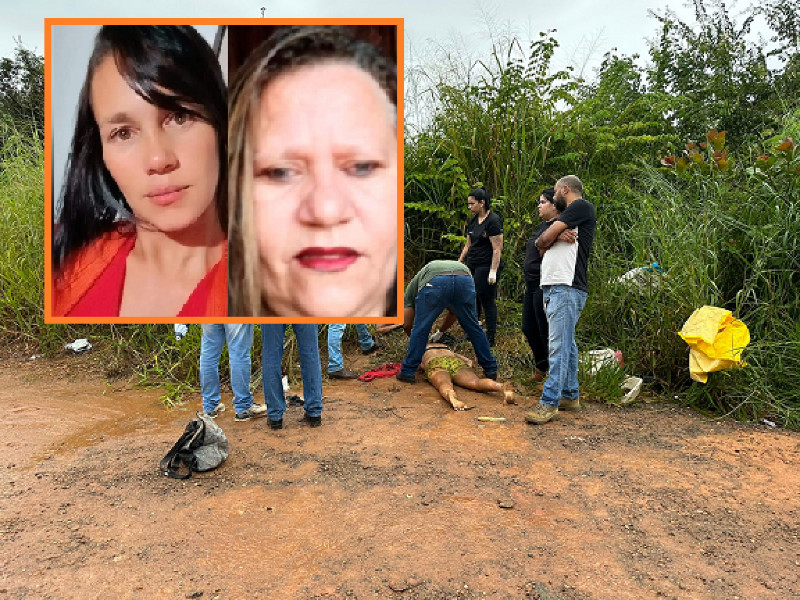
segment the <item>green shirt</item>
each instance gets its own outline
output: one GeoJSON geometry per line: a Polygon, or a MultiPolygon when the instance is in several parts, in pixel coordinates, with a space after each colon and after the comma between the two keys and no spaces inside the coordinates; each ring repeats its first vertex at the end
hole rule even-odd
{"type": "Polygon", "coordinates": [[[420,289],[424,287],[433,278],[444,273],[456,271],[462,271],[470,275],[468,267],[461,262],[449,260],[436,260],[428,263],[421,269],[407,285],[404,296],[404,307],[415,307],[415,299],[420,289]]]}

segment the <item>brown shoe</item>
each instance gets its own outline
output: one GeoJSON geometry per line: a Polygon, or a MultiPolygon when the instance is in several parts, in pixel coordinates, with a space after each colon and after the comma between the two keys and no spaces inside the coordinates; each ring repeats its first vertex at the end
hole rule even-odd
{"type": "Polygon", "coordinates": [[[530,424],[543,424],[548,422],[557,416],[559,411],[557,407],[555,407],[541,403],[539,403],[532,411],[526,414],[526,422],[530,424]]]}
{"type": "Polygon", "coordinates": [[[337,371],[331,372],[328,373],[328,377],[332,379],[355,379],[359,377],[359,373],[345,369],[342,369],[337,371]]]}
{"type": "Polygon", "coordinates": [[[565,410],[569,411],[574,410],[579,410],[581,407],[580,400],[578,399],[570,400],[562,397],[559,404],[558,409],[561,410],[565,410]]]}

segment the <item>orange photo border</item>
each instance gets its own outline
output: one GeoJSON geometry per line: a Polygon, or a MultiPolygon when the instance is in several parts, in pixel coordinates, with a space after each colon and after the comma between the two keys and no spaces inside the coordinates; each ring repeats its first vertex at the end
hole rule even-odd
{"type": "Polygon", "coordinates": [[[404,144],[403,140],[404,124],[404,18],[282,18],[278,19],[260,18],[227,19],[223,18],[190,18],[186,19],[126,18],[109,19],[97,18],[44,18],[45,46],[45,211],[44,322],[48,324],[206,324],[218,323],[285,324],[303,323],[322,324],[339,323],[400,324],[403,320],[404,260],[404,144]],[[107,25],[119,25],[349,25],[392,25],[397,27],[397,68],[398,78],[397,123],[398,132],[397,227],[398,254],[397,261],[397,317],[331,318],[296,317],[292,318],[279,317],[197,317],[193,318],[163,317],[100,317],[92,318],[70,317],[57,317],[52,315],[52,230],[53,220],[51,98],[51,33],[53,25],[107,25]]]}

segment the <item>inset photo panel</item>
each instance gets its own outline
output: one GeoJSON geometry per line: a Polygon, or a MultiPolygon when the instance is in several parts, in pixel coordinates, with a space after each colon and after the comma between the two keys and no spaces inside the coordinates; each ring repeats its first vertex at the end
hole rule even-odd
{"type": "Polygon", "coordinates": [[[185,322],[228,317],[227,91],[225,65],[220,64],[224,26],[216,24],[188,25],[119,21],[109,24],[94,21],[87,23],[46,23],[47,49],[47,124],[50,200],[46,217],[46,322],[185,322]]]}
{"type": "Polygon", "coordinates": [[[398,320],[399,283],[402,287],[402,109],[398,70],[402,37],[401,19],[379,21],[270,23],[230,26],[227,32],[229,74],[229,317],[255,319],[261,322],[392,322],[398,320]]]}

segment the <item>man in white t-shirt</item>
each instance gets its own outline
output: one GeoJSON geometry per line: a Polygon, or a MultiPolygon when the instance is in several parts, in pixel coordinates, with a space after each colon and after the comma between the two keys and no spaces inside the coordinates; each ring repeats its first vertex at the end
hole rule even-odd
{"type": "Polygon", "coordinates": [[[540,402],[526,417],[527,423],[540,424],[548,422],[558,414],[559,406],[563,409],[575,409],[579,407],[578,372],[578,353],[575,338],[575,327],[586,301],[588,287],[587,282],[587,266],[596,227],[596,214],[594,206],[583,198],[582,182],[576,175],[568,175],[558,180],[555,186],[555,198],[565,200],[567,208],[535,242],[542,254],[541,283],[549,329],[549,375],[544,385],[540,402]],[[574,241],[559,239],[559,235],[566,230],[574,231],[574,241]]]}

